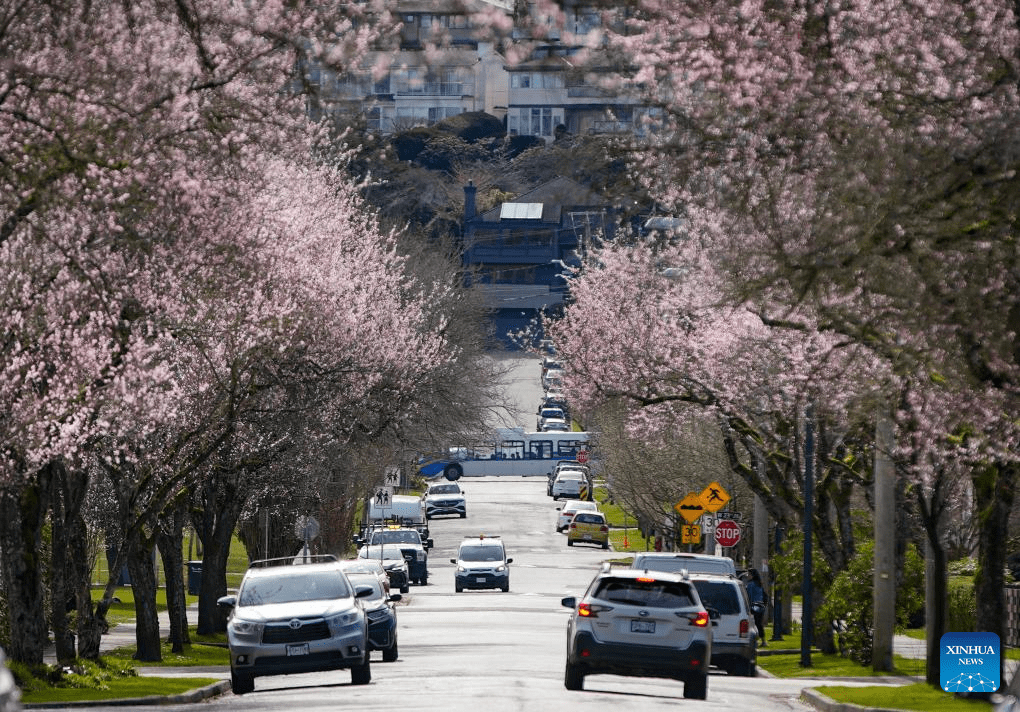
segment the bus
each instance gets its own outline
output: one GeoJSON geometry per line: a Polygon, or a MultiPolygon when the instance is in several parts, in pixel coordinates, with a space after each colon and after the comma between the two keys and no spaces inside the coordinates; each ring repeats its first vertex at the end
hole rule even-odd
{"type": "Polygon", "coordinates": [[[576,459],[587,460],[591,434],[584,432],[527,432],[522,428],[501,428],[496,430],[491,443],[481,443],[475,447],[450,447],[444,457],[432,458],[420,458],[418,466],[418,473],[428,479],[444,476],[449,480],[456,480],[463,476],[523,476],[550,475],[559,461],[576,459]]]}

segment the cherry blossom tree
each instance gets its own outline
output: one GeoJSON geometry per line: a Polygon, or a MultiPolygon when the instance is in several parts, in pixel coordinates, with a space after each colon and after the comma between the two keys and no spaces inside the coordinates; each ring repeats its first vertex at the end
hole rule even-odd
{"type": "MultiPolygon", "coordinates": [[[[648,103],[659,110],[656,138],[635,148],[635,170],[658,201],[686,219],[685,234],[709,255],[667,265],[701,272],[708,264],[719,304],[733,307],[736,320],[727,327],[735,338],[751,327],[769,329],[762,343],[800,343],[767,378],[774,392],[786,393],[809,374],[824,375],[814,401],[831,407],[835,420],[846,420],[853,393],[881,395],[900,423],[900,465],[925,498],[942,486],[935,474],[969,471],[982,521],[978,628],[1001,633],[1003,541],[1016,480],[1016,396],[1020,364],[1016,354],[1018,271],[1013,222],[1016,211],[1016,151],[1018,28],[1015,4],[994,0],[935,7],[925,3],[659,2],[654,0],[626,5],[626,32],[608,32],[609,44],[629,66],[648,103]],[[752,314],[761,321],[739,327],[752,314]]],[[[631,324],[630,339],[674,369],[673,380],[711,368],[703,357],[693,364],[669,350],[687,332],[654,330],[648,308],[629,315],[637,297],[616,292],[613,313],[631,324]]],[[[746,397],[762,387],[766,373],[734,373],[746,397]]],[[[712,345],[699,340],[683,354],[718,355],[712,345]]],[[[606,345],[601,357],[616,358],[622,346],[606,345]]],[[[606,378],[622,378],[629,365],[616,365],[606,378]]],[[[622,281],[626,272],[606,270],[610,280],[622,281]]],[[[694,394],[702,380],[682,384],[694,394]]]]}

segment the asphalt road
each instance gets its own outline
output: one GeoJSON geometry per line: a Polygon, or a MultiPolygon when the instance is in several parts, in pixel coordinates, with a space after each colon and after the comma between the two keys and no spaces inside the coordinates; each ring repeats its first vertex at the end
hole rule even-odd
{"type": "MultiPolygon", "coordinates": [[[[229,692],[201,703],[203,710],[333,710],[337,709],[466,712],[538,711],[572,709],[619,712],[685,708],[704,710],[751,709],[764,712],[813,709],[798,699],[803,688],[825,683],[819,680],[783,680],[768,678],[730,678],[723,673],[711,674],[707,701],[683,700],[683,683],[666,680],[596,676],[586,678],[584,692],[568,692],[563,685],[565,630],[569,610],[560,606],[561,597],[581,594],[604,559],[614,556],[596,547],[566,547],[564,535],[555,533],[556,504],[545,494],[545,478],[473,478],[464,482],[468,503],[468,518],[443,518],[432,520],[432,535],[436,545],[431,554],[429,584],[424,587],[413,586],[399,606],[400,657],[395,663],[383,663],[377,654],[373,657],[371,685],[352,686],[349,671],[257,678],[254,692],[240,697],[229,692]],[[512,558],[510,591],[454,591],[452,557],[461,538],[481,534],[501,536],[512,558]]],[[[148,670],[151,674],[196,674],[193,670],[148,670]]],[[[152,709],[148,706],[116,705],[116,710],[152,709]]],[[[228,678],[226,669],[201,673],[228,678]]],[[[189,705],[168,705],[172,709],[195,709],[189,705]]],[[[114,709],[114,705],[96,705],[94,709],[114,709]]]]}

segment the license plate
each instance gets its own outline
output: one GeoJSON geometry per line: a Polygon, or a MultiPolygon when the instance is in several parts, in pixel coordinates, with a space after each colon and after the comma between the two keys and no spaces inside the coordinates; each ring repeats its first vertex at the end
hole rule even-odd
{"type": "Polygon", "coordinates": [[[287,656],[309,655],[309,647],[307,643],[303,644],[287,645],[287,656]]]}
{"type": "Polygon", "coordinates": [[[484,576],[477,576],[476,579],[476,581],[480,583],[486,581],[486,577],[484,576]]]}
{"type": "Polygon", "coordinates": [[[586,540],[590,540],[592,536],[590,533],[585,533],[584,535],[583,533],[583,538],[586,540]]]}
{"type": "Polygon", "coordinates": [[[633,620],[631,622],[631,632],[644,633],[655,633],[655,621],[633,620]]]}

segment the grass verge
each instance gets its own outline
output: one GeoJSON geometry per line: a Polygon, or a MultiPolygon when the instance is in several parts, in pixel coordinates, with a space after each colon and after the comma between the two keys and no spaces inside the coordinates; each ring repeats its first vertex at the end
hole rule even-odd
{"type": "Polygon", "coordinates": [[[219,682],[217,678],[139,677],[123,677],[107,683],[102,689],[85,689],[70,687],[48,687],[28,690],[22,689],[22,702],[26,704],[41,703],[63,703],[79,701],[96,701],[151,697],[165,697],[184,693],[219,682]]]}
{"type": "Polygon", "coordinates": [[[840,703],[850,703],[863,706],[885,709],[950,712],[983,712],[991,709],[991,704],[983,701],[964,699],[922,683],[893,687],[885,686],[866,687],[826,686],[816,687],[816,691],[840,703]]]}

